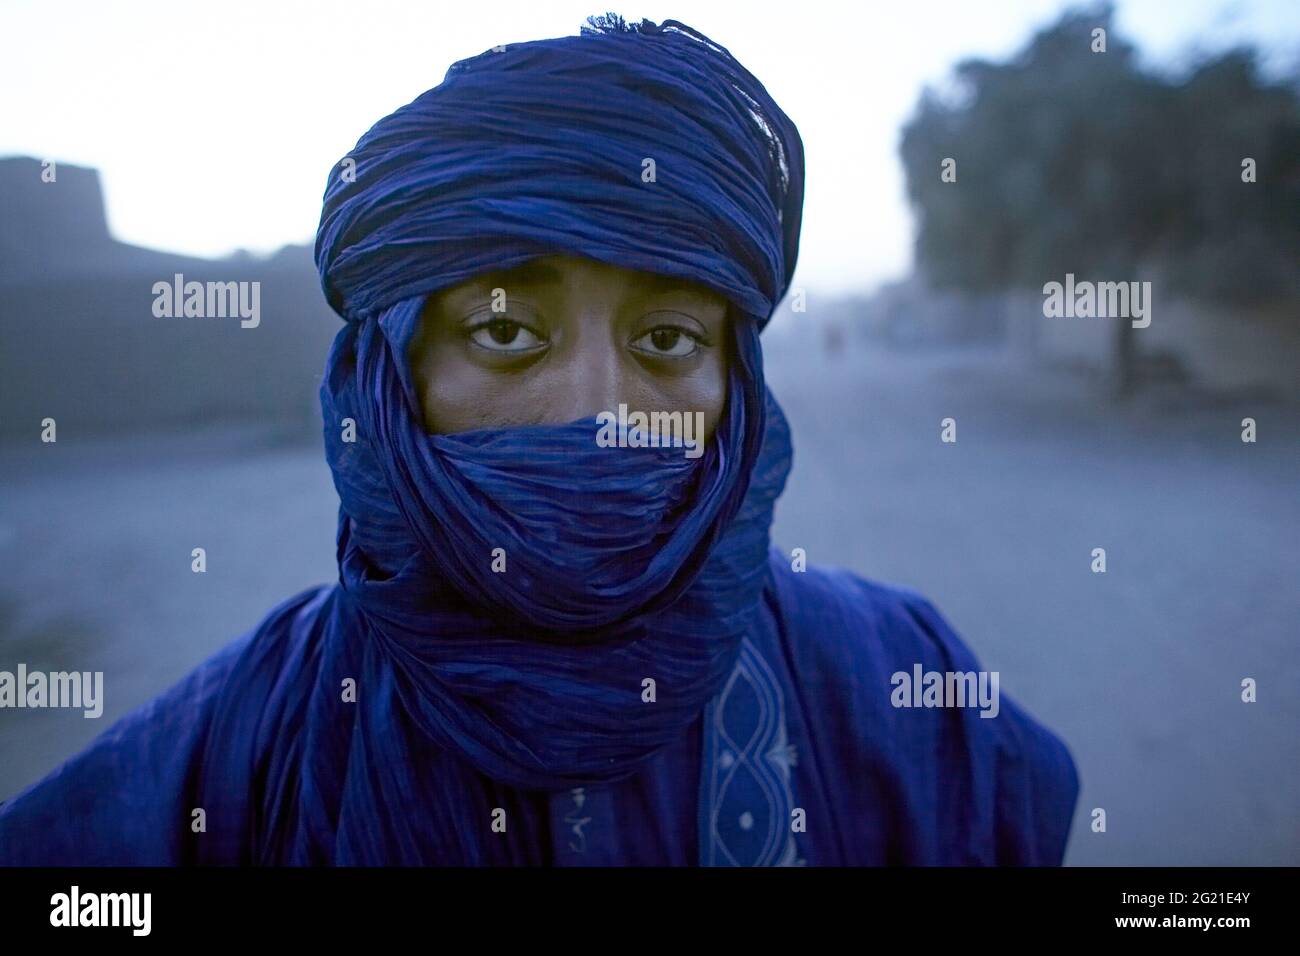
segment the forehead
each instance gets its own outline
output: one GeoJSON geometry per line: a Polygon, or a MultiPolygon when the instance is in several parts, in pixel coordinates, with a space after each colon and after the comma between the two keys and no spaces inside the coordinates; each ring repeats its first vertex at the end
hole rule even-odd
{"type": "Polygon", "coordinates": [[[541,288],[563,286],[570,283],[596,281],[622,285],[639,293],[670,293],[677,292],[722,302],[723,296],[701,284],[684,278],[646,271],[628,269],[582,257],[558,255],[551,255],[533,259],[508,269],[494,270],[478,274],[461,284],[461,288],[530,287],[541,288]]]}

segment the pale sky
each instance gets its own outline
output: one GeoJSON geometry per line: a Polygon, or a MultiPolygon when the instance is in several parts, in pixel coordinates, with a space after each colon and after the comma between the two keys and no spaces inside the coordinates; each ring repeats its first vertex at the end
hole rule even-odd
{"type": "MultiPolygon", "coordinates": [[[[911,113],[924,84],[942,83],[954,63],[965,56],[1005,57],[1065,8],[1060,0],[898,3],[796,2],[685,0],[624,5],[604,0],[537,0],[294,2],[227,0],[0,2],[0,156],[26,154],[100,169],[111,231],[125,242],[194,255],[219,256],[240,247],[263,253],[314,238],[327,172],[375,121],[441,81],[449,64],[498,44],[577,33],[586,16],[612,9],[628,19],[682,20],[726,47],[759,78],[800,129],[806,149],[807,183],[800,263],[794,284],[829,293],[868,288],[909,271],[912,229],[897,152],[899,128],[911,113]]],[[[1300,0],[1128,0],[1118,5],[1117,26],[1158,64],[1176,66],[1194,46],[1214,50],[1252,40],[1279,66],[1294,62],[1300,46],[1300,0]]]]}

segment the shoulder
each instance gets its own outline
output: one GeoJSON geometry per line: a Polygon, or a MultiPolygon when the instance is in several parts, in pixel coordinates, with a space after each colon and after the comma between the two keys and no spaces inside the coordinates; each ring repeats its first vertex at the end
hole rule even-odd
{"type": "Polygon", "coordinates": [[[222,648],[165,691],[120,717],[93,741],[40,779],[0,805],[0,865],[169,865],[187,862],[183,844],[205,751],[213,734],[236,728],[215,726],[232,698],[248,699],[273,684],[291,652],[289,639],[295,623],[326,599],[328,588],[313,588],[279,604],[255,627],[222,648]]]}
{"type": "Polygon", "coordinates": [[[852,673],[887,671],[887,675],[916,663],[965,669],[976,664],[976,656],[929,599],[911,589],[865,578],[845,569],[810,565],[801,571],[792,570],[790,561],[775,550],[772,555],[774,590],[785,628],[798,638],[793,649],[813,673],[841,676],[848,667],[852,673]]]}
{"type": "Polygon", "coordinates": [[[900,802],[899,812],[916,828],[901,841],[900,862],[955,863],[1060,863],[1079,788],[1077,768],[1065,742],[1011,698],[997,672],[984,671],[974,651],[932,602],[913,589],[871,580],[846,570],[808,565],[804,571],[793,571],[789,558],[772,551],[773,592],[782,648],[796,691],[814,715],[810,732],[830,735],[855,774],[873,774],[881,795],[900,802]],[[917,677],[939,674],[948,686],[972,691],[975,701],[953,707],[954,694],[922,706],[917,677]]]}

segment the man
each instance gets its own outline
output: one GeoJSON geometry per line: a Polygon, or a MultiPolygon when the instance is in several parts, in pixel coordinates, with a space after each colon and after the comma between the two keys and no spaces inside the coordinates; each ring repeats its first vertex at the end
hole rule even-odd
{"type": "Polygon", "coordinates": [[[802,145],[794,125],[728,51],[679,23],[592,17],[580,35],[498,48],[452,66],[444,83],[377,123],[330,175],[315,252],[325,292],[344,320],[321,387],[327,457],[339,492],[338,583],[297,595],[159,699],[131,714],[45,779],[0,807],[0,862],[12,864],[1059,864],[1079,786],[1067,748],[1007,697],[975,698],[987,675],[933,607],[917,595],[804,564],[769,548],[770,517],[792,462],[788,427],[764,384],[759,333],[788,289],[797,258],[803,187],[802,145]],[[901,693],[899,676],[947,674],[947,695],[901,693]]]}

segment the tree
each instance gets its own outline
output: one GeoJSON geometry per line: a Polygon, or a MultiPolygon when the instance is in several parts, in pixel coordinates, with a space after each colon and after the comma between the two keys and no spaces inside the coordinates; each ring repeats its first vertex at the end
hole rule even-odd
{"type": "MultiPolygon", "coordinates": [[[[1135,278],[1134,270],[1159,276],[1161,292],[1233,306],[1300,299],[1300,98],[1295,80],[1270,84],[1261,78],[1254,49],[1236,49],[1197,65],[1182,82],[1142,69],[1134,46],[1115,34],[1110,4],[1093,9],[1069,11],[1004,64],[974,59],[956,65],[954,96],[923,90],[915,115],[904,127],[900,150],[917,222],[916,261],[936,286],[975,292],[1041,287],[1071,271],[1079,280],[1114,281],[1135,278]],[[957,183],[944,182],[939,174],[945,157],[957,161],[957,183]],[[1254,158],[1258,181],[1242,182],[1242,160],[1254,158]],[[1094,52],[1097,28],[1105,30],[1105,52],[1094,52]]],[[[1120,322],[1114,364],[1121,393],[1133,383],[1133,328],[1120,322]]]]}

